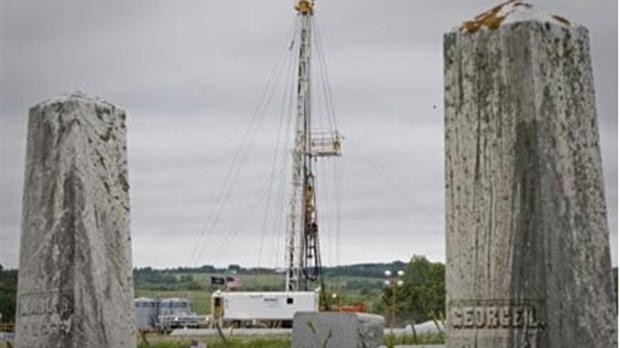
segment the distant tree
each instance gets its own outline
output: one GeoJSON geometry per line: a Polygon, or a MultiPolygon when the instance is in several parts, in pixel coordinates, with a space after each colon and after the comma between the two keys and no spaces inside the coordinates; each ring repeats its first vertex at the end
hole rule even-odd
{"type": "Polygon", "coordinates": [[[0,313],[2,313],[2,322],[14,322],[15,318],[16,306],[17,282],[18,276],[18,270],[6,270],[0,264],[0,313]]]}
{"type": "Polygon", "coordinates": [[[331,267],[326,267],[322,272],[327,276],[346,276],[355,277],[378,278],[382,278],[385,269],[403,269],[406,265],[406,263],[399,261],[394,261],[391,263],[369,263],[350,265],[331,267]]]}
{"type": "MultiPolygon", "coordinates": [[[[444,316],[445,310],[445,266],[441,263],[432,263],[425,258],[416,256],[412,260],[404,270],[404,275],[402,279],[404,283],[402,287],[397,289],[396,306],[397,318],[399,322],[412,322],[417,323],[426,321],[436,317],[444,316]]],[[[382,308],[385,314],[389,314],[392,292],[391,288],[385,287],[383,297],[383,304],[382,308]]]]}
{"type": "Polygon", "coordinates": [[[216,270],[214,266],[212,265],[204,265],[200,267],[201,271],[209,273],[215,273],[216,270]]]}
{"type": "Polygon", "coordinates": [[[228,271],[233,272],[240,272],[242,269],[243,268],[239,265],[235,264],[230,264],[228,267],[228,271]]]}
{"type": "Polygon", "coordinates": [[[198,282],[194,281],[192,281],[187,287],[188,290],[196,291],[199,290],[203,290],[203,288],[198,282]]]}
{"type": "Polygon", "coordinates": [[[179,277],[179,282],[184,283],[190,283],[194,281],[194,279],[192,275],[190,274],[184,274],[179,277]]]}

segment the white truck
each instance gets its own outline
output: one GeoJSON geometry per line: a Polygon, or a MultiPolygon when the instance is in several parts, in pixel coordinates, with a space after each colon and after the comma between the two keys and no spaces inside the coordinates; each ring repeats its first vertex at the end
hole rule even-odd
{"type": "Polygon", "coordinates": [[[211,302],[212,308],[213,322],[221,327],[227,326],[246,327],[255,326],[274,327],[278,326],[285,327],[290,327],[295,313],[299,311],[319,311],[319,292],[226,292],[216,291],[212,296],[211,302]]]}

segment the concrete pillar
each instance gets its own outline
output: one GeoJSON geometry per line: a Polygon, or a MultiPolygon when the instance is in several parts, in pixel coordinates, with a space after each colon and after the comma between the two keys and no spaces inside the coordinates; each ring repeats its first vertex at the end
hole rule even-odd
{"type": "Polygon", "coordinates": [[[16,347],[40,348],[85,347],[136,348],[136,343],[129,219],[129,188],[127,174],[125,112],[110,104],[79,92],[41,103],[31,108],[29,116],[18,287],[16,347]]]}
{"type": "Polygon", "coordinates": [[[465,23],[444,36],[445,90],[445,137],[446,221],[448,348],[548,347],[553,348],[616,347],[617,318],[614,301],[609,240],[588,34],[588,30],[562,17],[548,14],[520,1],[509,1],[465,23]]]}

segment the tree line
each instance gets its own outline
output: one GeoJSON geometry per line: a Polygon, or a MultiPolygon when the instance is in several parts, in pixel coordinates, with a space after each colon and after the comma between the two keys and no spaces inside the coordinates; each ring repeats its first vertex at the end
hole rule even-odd
{"type": "Polygon", "coordinates": [[[2,315],[2,322],[12,323],[15,319],[18,274],[17,270],[5,270],[1,264],[0,266],[0,312],[2,315]]]}
{"type": "MultiPolygon", "coordinates": [[[[430,320],[441,320],[445,315],[445,266],[441,263],[428,261],[425,257],[415,256],[407,263],[397,261],[390,263],[372,263],[332,267],[325,267],[324,272],[326,277],[342,276],[356,278],[347,280],[342,296],[351,298],[352,303],[356,301],[353,297],[372,303],[369,307],[371,312],[385,315],[391,321],[393,313],[398,326],[430,320]],[[384,270],[391,270],[393,280],[402,279],[402,286],[386,286],[381,289],[376,288],[378,279],[385,279],[384,270]],[[401,277],[396,276],[399,269],[405,272],[401,277]],[[371,279],[374,283],[367,282],[363,278],[371,279]]],[[[139,289],[168,290],[206,290],[194,280],[196,274],[207,273],[212,274],[234,272],[238,274],[273,273],[278,270],[263,268],[244,268],[238,265],[231,265],[225,269],[206,265],[198,268],[179,268],[159,270],[148,267],[134,269],[134,288],[139,289]]],[[[2,313],[2,322],[14,322],[15,318],[18,270],[5,270],[0,264],[0,313],[2,313]]],[[[616,304],[618,303],[618,272],[617,267],[613,269],[616,304]]]]}
{"type": "MultiPolygon", "coordinates": [[[[226,273],[247,274],[270,274],[283,271],[274,268],[258,267],[246,267],[236,264],[231,264],[226,267],[217,267],[209,264],[196,267],[181,267],[158,269],[150,267],[134,268],[134,276],[136,273],[150,274],[160,272],[167,274],[210,273],[218,273],[222,274],[226,273]]],[[[322,271],[324,275],[334,276],[338,275],[343,276],[359,277],[378,278],[382,278],[385,270],[395,268],[403,269],[408,263],[401,261],[394,261],[390,263],[368,263],[337,266],[323,266],[322,271]]],[[[413,256],[415,258],[420,256],[413,256]]]]}

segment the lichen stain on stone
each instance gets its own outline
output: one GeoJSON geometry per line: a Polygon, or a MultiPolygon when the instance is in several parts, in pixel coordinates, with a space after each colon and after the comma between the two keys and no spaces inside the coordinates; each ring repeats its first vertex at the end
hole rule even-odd
{"type": "Polygon", "coordinates": [[[130,187],[129,183],[126,177],[123,173],[119,173],[118,176],[118,180],[122,188],[125,192],[128,192],[130,187]]]}
{"type": "Polygon", "coordinates": [[[477,16],[473,20],[464,22],[460,27],[471,34],[477,32],[484,26],[491,30],[496,30],[501,24],[505,17],[501,16],[498,16],[498,14],[503,8],[506,5],[513,2],[514,0],[510,1],[497,6],[486,12],[477,16]]]}
{"type": "MultiPolygon", "coordinates": [[[[516,13],[515,10],[518,7],[522,7],[528,9],[534,8],[534,6],[530,4],[522,2],[522,0],[510,0],[499,5],[477,16],[472,20],[464,22],[459,28],[462,31],[470,34],[475,33],[484,28],[490,30],[494,30],[498,29],[504,20],[516,13]]],[[[567,26],[571,26],[571,22],[565,18],[557,15],[547,15],[547,21],[552,21],[551,18],[559,24],[567,26]]]]}
{"type": "Polygon", "coordinates": [[[102,141],[107,142],[112,138],[113,140],[115,139],[112,134],[113,129],[112,127],[108,127],[105,134],[100,134],[99,137],[102,141]]]}
{"type": "Polygon", "coordinates": [[[521,6],[529,9],[533,7],[533,5],[525,3],[519,2],[518,2],[513,5],[516,7],[521,6]]]}
{"type": "Polygon", "coordinates": [[[573,49],[572,47],[565,47],[564,51],[562,55],[563,58],[566,59],[571,58],[573,49]]]}
{"type": "Polygon", "coordinates": [[[563,17],[556,15],[552,15],[553,18],[558,21],[565,25],[570,26],[571,24],[571,22],[567,19],[563,17]]]}

